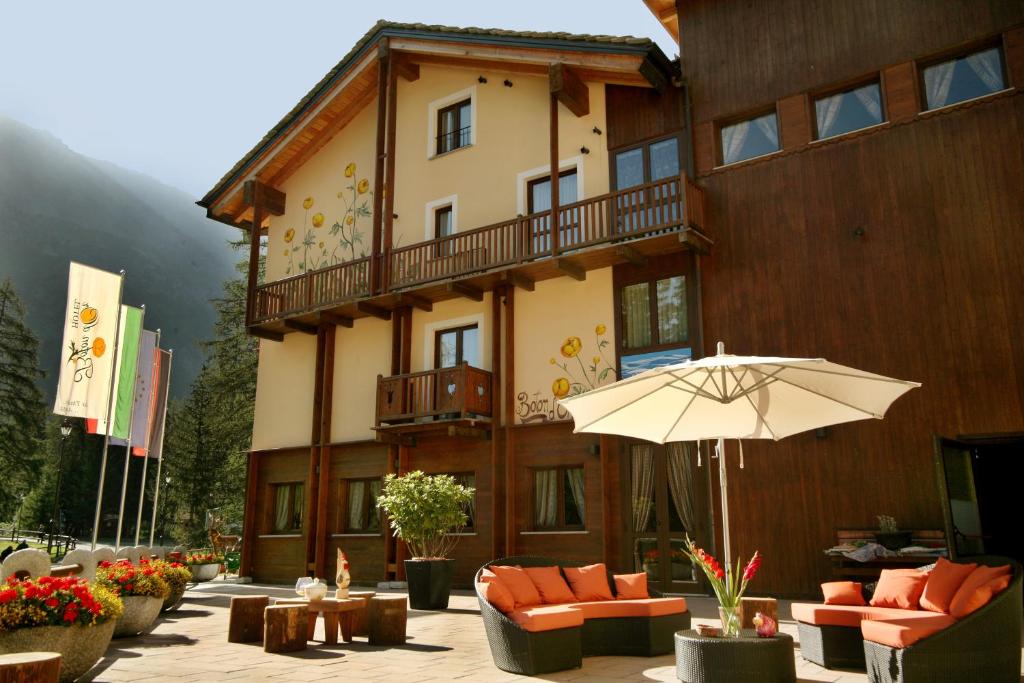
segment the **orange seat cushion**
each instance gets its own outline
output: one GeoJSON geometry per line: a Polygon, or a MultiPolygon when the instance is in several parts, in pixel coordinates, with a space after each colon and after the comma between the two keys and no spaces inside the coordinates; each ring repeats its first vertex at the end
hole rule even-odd
{"type": "Polygon", "coordinates": [[[570,605],[546,605],[518,609],[508,614],[509,618],[525,630],[531,632],[547,631],[551,630],[581,626],[583,622],[583,613],[570,605]]]}
{"type": "Polygon", "coordinates": [[[600,563],[582,567],[565,567],[563,570],[577,599],[583,601],[612,600],[613,598],[607,576],[607,570],[605,564],[600,563]]]}
{"type": "Polygon", "coordinates": [[[905,609],[917,609],[929,574],[915,569],[883,569],[870,603],[871,606],[905,609]]]}
{"type": "Polygon", "coordinates": [[[961,619],[987,604],[995,595],[1003,590],[1009,585],[1011,578],[1011,572],[1009,564],[997,567],[979,566],[971,572],[957,591],[950,604],[949,613],[957,619],[961,619]]]}
{"type": "Polygon", "coordinates": [[[810,604],[794,603],[791,607],[791,614],[795,620],[809,624],[854,627],[859,627],[862,621],[869,620],[913,619],[935,616],[935,613],[922,610],[912,610],[866,606],[853,606],[810,604]]]}
{"type": "Polygon", "coordinates": [[[487,601],[500,611],[507,614],[515,609],[515,604],[514,599],[511,593],[500,581],[494,580],[487,582],[481,582],[477,584],[477,588],[487,601]]]}
{"type": "Polygon", "coordinates": [[[524,569],[527,575],[533,582],[543,602],[547,604],[558,604],[578,601],[576,597],[563,578],[557,565],[548,567],[528,567],[524,569]]]}
{"type": "Polygon", "coordinates": [[[952,563],[944,558],[939,558],[934,568],[930,573],[920,600],[920,608],[934,612],[943,613],[949,613],[950,605],[955,595],[965,580],[977,567],[975,563],[967,564],[952,563]]]}
{"type": "Polygon", "coordinates": [[[687,605],[684,598],[649,598],[645,599],[628,599],[606,600],[577,603],[571,606],[581,611],[584,619],[628,617],[655,617],[673,614],[681,614],[687,612],[687,605]]]}
{"type": "Polygon", "coordinates": [[[513,596],[516,610],[522,607],[541,604],[542,599],[533,582],[522,567],[516,566],[507,566],[491,565],[490,569],[505,586],[513,596]]]}
{"type": "Polygon", "coordinates": [[[926,612],[926,616],[907,619],[865,620],[860,625],[862,635],[865,640],[896,648],[905,648],[956,623],[956,619],[949,615],[926,612]]]}
{"type": "Polygon", "coordinates": [[[617,599],[622,600],[646,599],[650,597],[647,585],[647,574],[644,572],[631,574],[619,574],[613,575],[615,586],[617,599]]]}
{"type": "Polygon", "coordinates": [[[827,605],[840,605],[863,606],[867,604],[863,597],[862,588],[862,584],[858,582],[848,581],[837,581],[820,584],[824,597],[824,603],[827,605]]]}

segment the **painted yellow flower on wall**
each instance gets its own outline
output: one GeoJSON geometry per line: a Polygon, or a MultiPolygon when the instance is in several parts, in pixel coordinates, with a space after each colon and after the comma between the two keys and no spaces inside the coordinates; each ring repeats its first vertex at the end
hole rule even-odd
{"type": "Polygon", "coordinates": [[[563,374],[552,383],[552,392],[556,400],[571,395],[576,395],[600,386],[608,379],[615,380],[617,375],[616,367],[605,357],[605,350],[611,343],[602,336],[608,331],[606,325],[600,323],[594,327],[596,348],[591,357],[591,364],[587,365],[583,359],[583,342],[579,336],[568,336],[561,345],[559,350],[562,357],[569,360],[558,360],[553,357],[549,359],[549,363],[559,368],[563,374]],[[570,359],[576,359],[575,364],[570,359]]]}
{"type": "Polygon", "coordinates": [[[285,231],[284,239],[285,243],[290,243],[293,241],[295,234],[294,228],[290,228],[285,231]]]}
{"type": "Polygon", "coordinates": [[[345,221],[346,225],[352,225],[354,221],[354,219],[352,215],[351,214],[347,216],[346,217],[345,221]]]}
{"type": "Polygon", "coordinates": [[[93,340],[92,346],[92,352],[95,357],[99,358],[104,354],[106,347],[106,342],[102,337],[98,337],[93,340]]]}
{"type": "Polygon", "coordinates": [[[369,183],[368,179],[364,179],[360,180],[357,187],[358,194],[363,194],[367,192],[369,188],[369,183]]]}
{"type": "Polygon", "coordinates": [[[80,319],[83,325],[89,325],[95,322],[98,317],[98,312],[96,308],[91,307],[87,307],[81,310],[80,319]]]}
{"type": "Polygon", "coordinates": [[[304,198],[302,205],[305,210],[309,210],[314,205],[314,200],[312,196],[304,198]]]}
{"type": "Polygon", "coordinates": [[[595,329],[595,333],[599,336],[604,335],[606,332],[606,326],[603,324],[598,324],[595,329]]]}
{"type": "Polygon", "coordinates": [[[320,228],[323,224],[325,219],[323,213],[315,213],[311,220],[313,227],[320,228]]]}
{"type": "Polygon", "coordinates": [[[345,167],[344,173],[345,177],[353,177],[355,173],[356,169],[356,165],[353,161],[345,167]]]}
{"type": "Polygon", "coordinates": [[[576,356],[582,348],[582,343],[579,337],[574,336],[570,336],[563,343],[560,350],[563,357],[572,358],[576,356]]]}
{"type": "Polygon", "coordinates": [[[325,242],[321,241],[320,241],[318,246],[319,246],[320,249],[323,249],[325,246],[325,242]]]}
{"type": "Polygon", "coordinates": [[[570,388],[570,383],[568,379],[564,377],[560,377],[553,382],[552,387],[552,392],[556,398],[563,398],[569,394],[570,388]]]}

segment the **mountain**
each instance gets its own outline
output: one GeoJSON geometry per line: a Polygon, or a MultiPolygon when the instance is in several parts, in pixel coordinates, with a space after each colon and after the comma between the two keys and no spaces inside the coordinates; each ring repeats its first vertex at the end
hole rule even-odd
{"type": "Polygon", "coordinates": [[[41,339],[40,362],[46,374],[41,386],[50,402],[55,393],[67,289],[68,263],[72,260],[114,272],[126,269],[123,302],[132,305],[146,304],[145,328],[162,330],[162,347],[175,350],[171,389],[174,396],[183,396],[203,363],[204,353],[199,343],[210,338],[215,315],[210,300],[220,296],[223,281],[236,275],[233,264],[239,257],[227,242],[238,237],[237,231],[209,220],[186,192],[164,185],[151,177],[80,155],[49,134],[0,115],[0,279],[10,275],[28,311],[28,323],[41,339]]]}

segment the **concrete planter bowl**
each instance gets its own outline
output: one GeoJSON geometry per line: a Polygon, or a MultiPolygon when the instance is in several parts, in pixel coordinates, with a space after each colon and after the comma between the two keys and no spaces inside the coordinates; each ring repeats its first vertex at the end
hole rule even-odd
{"type": "Polygon", "coordinates": [[[117,638],[137,635],[146,629],[153,623],[160,612],[164,601],[160,597],[142,596],[131,596],[121,598],[124,604],[124,613],[117,622],[114,630],[113,637],[117,638]]]}
{"type": "Polygon", "coordinates": [[[192,574],[194,582],[205,582],[215,579],[219,573],[221,564],[217,563],[190,565],[189,568],[192,574]]]}
{"type": "Polygon", "coordinates": [[[182,585],[181,587],[176,589],[172,588],[167,598],[163,601],[160,612],[166,612],[173,611],[179,607],[182,601],[186,586],[182,585]]]}
{"type": "Polygon", "coordinates": [[[0,633],[0,654],[9,654],[38,651],[55,652],[61,655],[60,679],[61,683],[73,681],[81,677],[95,665],[103,656],[111,640],[116,623],[111,620],[96,626],[46,626],[22,629],[0,633]]]}

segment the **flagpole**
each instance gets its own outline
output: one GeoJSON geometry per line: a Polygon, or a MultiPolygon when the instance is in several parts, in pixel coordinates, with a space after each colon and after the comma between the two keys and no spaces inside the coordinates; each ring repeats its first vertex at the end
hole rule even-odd
{"type": "Polygon", "coordinates": [[[173,360],[173,349],[169,349],[167,358],[168,366],[167,379],[164,398],[164,411],[161,425],[158,458],[158,466],[156,478],[151,524],[150,541],[150,546],[153,545],[156,525],[158,501],[161,479],[163,448],[168,408],[170,379],[173,360]]]}
{"type": "Polygon", "coordinates": [[[126,271],[122,268],[119,273],[120,278],[117,302],[117,311],[111,359],[111,368],[106,417],[106,422],[102,452],[97,501],[94,518],[94,524],[91,542],[91,550],[96,549],[99,530],[105,480],[105,471],[107,462],[109,443],[109,426],[114,396],[114,376],[116,371],[119,349],[119,340],[121,320],[121,303],[123,292],[123,287],[126,271]]]}
{"type": "MultiPolygon", "coordinates": [[[[148,452],[148,437],[146,440],[144,456],[144,462],[139,492],[139,500],[134,541],[135,545],[139,545],[142,518],[145,496],[145,486],[149,455],[148,452]]],[[[154,351],[154,356],[159,347],[161,334],[159,327],[155,332],[156,340],[154,351]]],[[[132,445],[129,441],[129,449],[132,445]]],[[[133,416],[133,424],[134,422],[134,414],[133,416]]]]}
{"type": "MultiPolygon", "coordinates": [[[[118,525],[115,544],[115,552],[119,551],[121,538],[128,477],[130,466],[132,432],[136,392],[135,383],[135,377],[132,377],[131,407],[129,413],[129,426],[127,438],[124,469],[118,519],[118,525]]],[[[140,305],[141,313],[139,324],[139,331],[140,337],[144,328],[145,310],[145,305],[140,305]]],[[[141,349],[141,343],[136,352],[136,377],[138,370],[138,354],[141,349]]],[[[113,430],[111,425],[109,431],[113,430]]]]}

